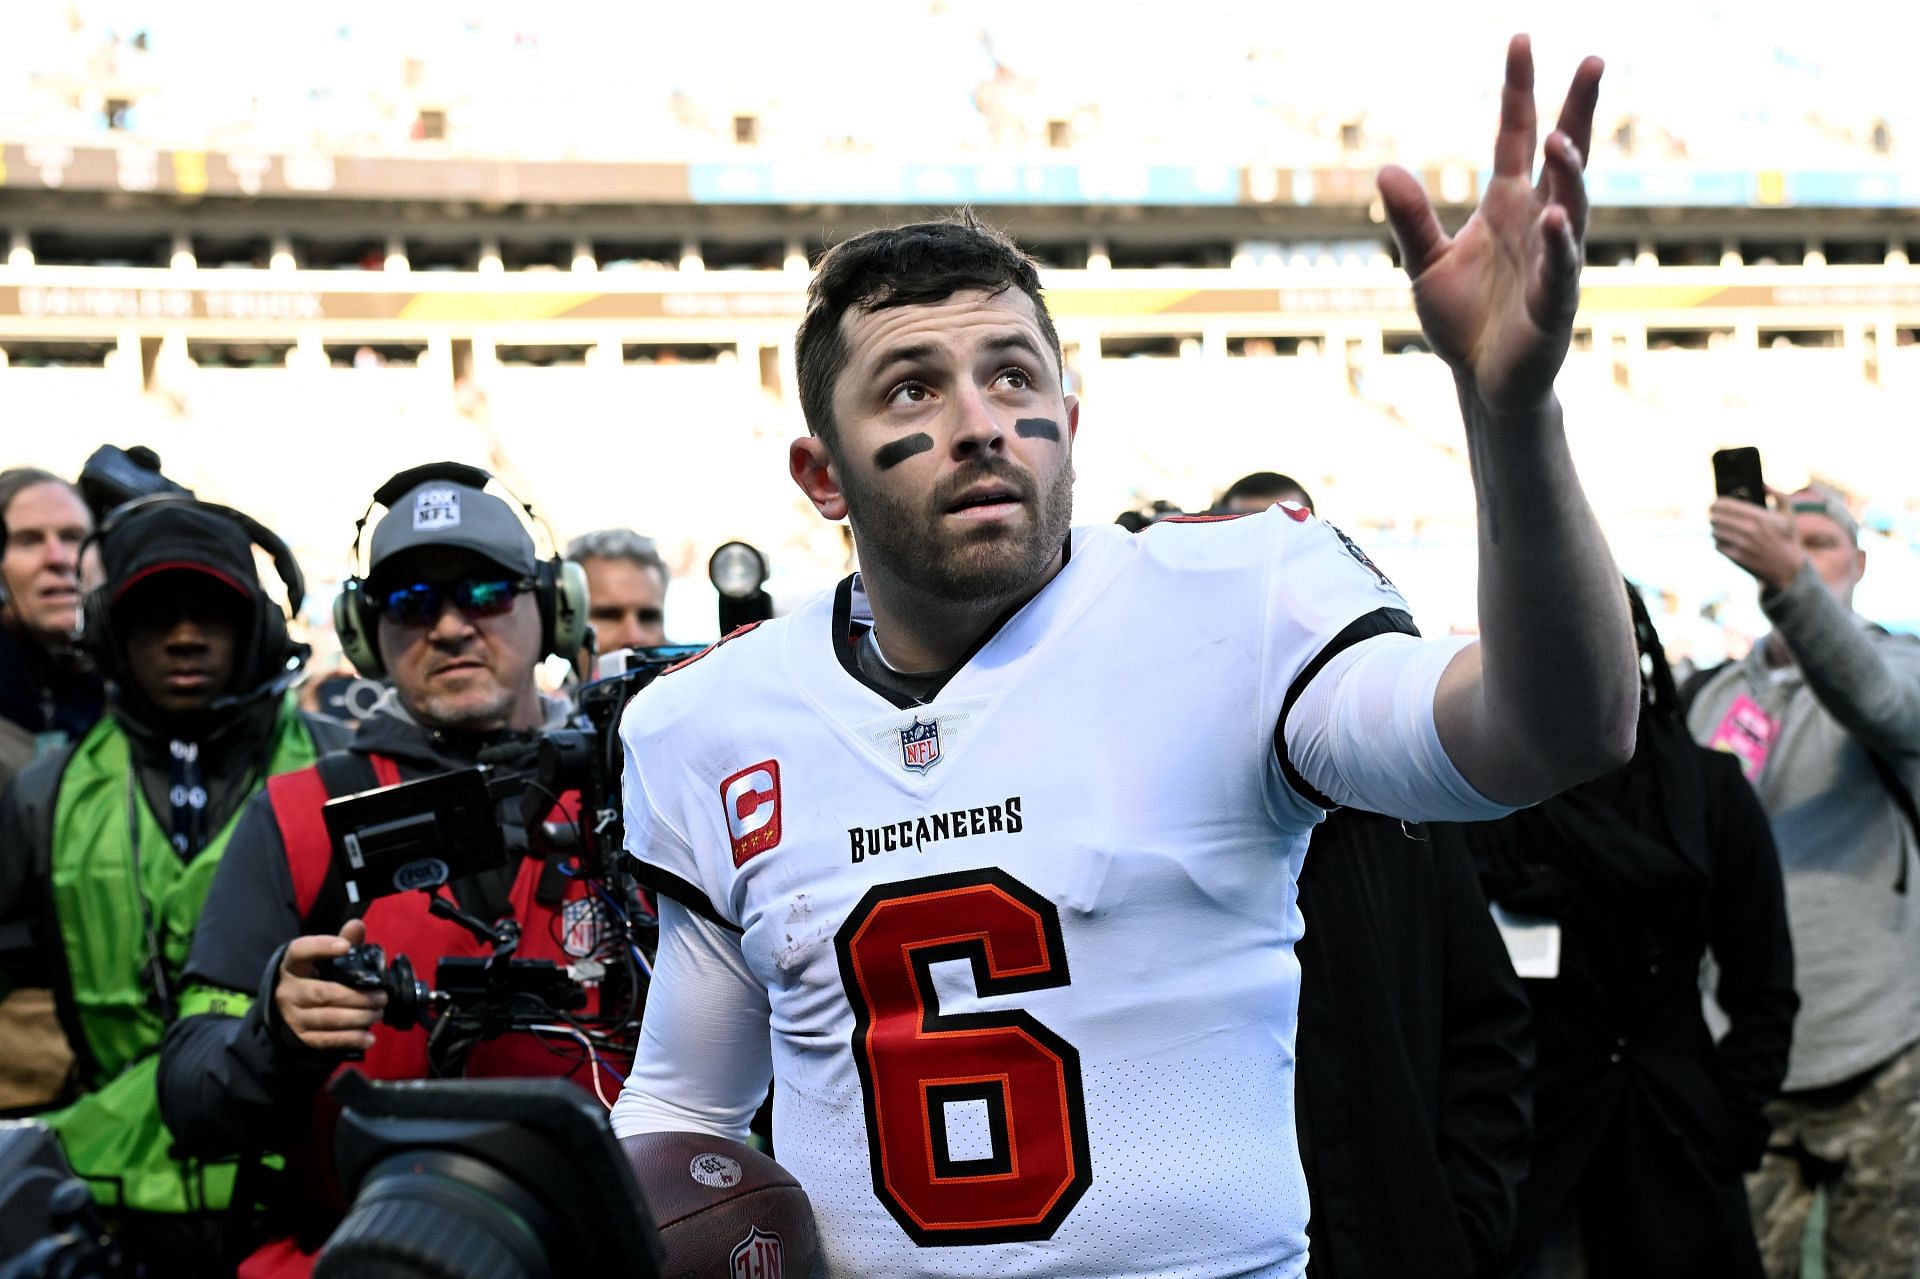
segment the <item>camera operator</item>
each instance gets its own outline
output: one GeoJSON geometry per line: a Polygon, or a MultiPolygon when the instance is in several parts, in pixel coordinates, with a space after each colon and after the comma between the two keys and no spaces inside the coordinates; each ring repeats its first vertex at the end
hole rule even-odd
{"type": "MultiPolygon", "coordinates": [[[[359,1055],[358,1068],[375,1079],[416,1079],[458,1068],[431,1058],[426,1032],[380,1025],[387,996],[323,979],[320,965],[366,940],[410,959],[425,978],[439,958],[484,956],[488,948],[462,927],[428,911],[428,894],[414,891],[350,903],[335,865],[320,807],[327,798],[462,769],[534,748],[538,731],[566,723],[567,703],[538,693],[533,676],[544,653],[571,657],[585,629],[585,590],[577,571],[557,560],[538,561],[529,531],[505,501],[449,474],[486,481],[484,473],[443,463],[400,473],[375,498],[388,509],[372,533],[367,581],[353,582],[336,615],[346,651],[365,675],[387,674],[393,686],[343,751],[273,785],[246,810],[210,899],[187,969],[189,1011],[162,1047],[160,1105],[182,1148],[207,1156],[276,1151],[286,1155],[286,1173],[263,1196],[276,1238],[241,1267],[242,1275],[303,1275],[342,1213],[330,1166],[334,1110],[322,1089],[341,1064],[359,1055]]],[[[568,963],[605,943],[607,918],[567,855],[525,858],[434,890],[483,922],[515,921],[521,934],[517,954],[568,963]]],[[[595,1061],[573,1040],[513,1032],[481,1042],[463,1062],[467,1076],[563,1076],[591,1088],[595,1061]]],[[[612,1073],[628,1063],[602,1060],[612,1073]]]]}
{"type": "Polygon", "coordinates": [[[268,549],[295,605],[302,594],[297,566],[276,535],[236,511],[179,497],[156,497],[118,508],[97,535],[106,580],[85,600],[83,644],[110,682],[109,713],[74,745],[45,753],[18,775],[0,803],[0,987],[46,987],[56,992],[60,1030],[76,1059],[77,1101],[44,1117],[100,1203],[113,1211],[129,1252],[153,1274],[206,1274],[220,1248],[218,1213],[226,1207],[235,1169],[175,1158],[154,1091],[155,1054],[166,1026],[181,1011],[180,977],[203,901],[243,804],[272,774],[302,768],[346,736],[336,725],[299,714],[288,690],[307,649],[290,641],[281,608],[261,590],[252,547],[268,549]]]}

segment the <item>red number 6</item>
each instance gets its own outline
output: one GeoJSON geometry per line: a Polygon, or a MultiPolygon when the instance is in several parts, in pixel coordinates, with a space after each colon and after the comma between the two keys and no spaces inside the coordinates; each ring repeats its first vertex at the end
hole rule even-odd
{"type": "Polygon", "coordinates": [[[930,966],[945,960],[967,960],[981,997],[1066,986],[1070,976],[1056,906],[996,868],[877,886],[866,894],[835,936],[838,961],[856,1024],[851,1046],[862,1084],[874,1187],[879,1198],[915,1242],[925,1247],[1039,1240],[1051,1237],[1092,1182],[1078,1052],[1021,1009],[951,1016],[940,1012],[930,966]],[[948,1113],[954,1104],[984,1104],[991,1150],[956,1160],[949,1148],[948,1113]]]}

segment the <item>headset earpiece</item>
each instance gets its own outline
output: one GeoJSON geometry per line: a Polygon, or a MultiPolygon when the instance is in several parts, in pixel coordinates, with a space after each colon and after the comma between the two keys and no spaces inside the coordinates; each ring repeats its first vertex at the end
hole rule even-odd
{"type": "Polygon", "coordinates": [[[384,679],[386,675],[384,662],[379,653],[377,624],[361,579],[348,578],[334,602],[333,615],[336,637],[344,654],[359,674],[369,679],[384,679]]]}
{"type": "Polygon", "coordinates": [[[550,562],[556,574],[550,603],[543,619],[543,634],[547,637],[547,651],[571,662],[585,641],[589,625],[588,587],[584,567],[573,561],[557,558],[550,562]]]}
{"type": "Polygon", "coordinates": [[[80,627],[76,642],[81,652],[89,658],[102,678],[117,682],[123,679],[118,658],[119,647],[112,631],[111,616],[107,586],[99,585],[90,590],[82,597],[80,627]]]}
{"type": "MultiPolygon", "coordinates": [[[[551,531],[529,504],[508,490],[509,495],[531,523],[545,530],[554,557],[536,564],[534,593],[541,626],[543,652],[571,660],[584,643],[589,627],[588,587],[583,567],[562,557],[551,531]]],[[[335,631],[343,653],[362,675],[376,679],[386,678],[385,665],[379,654],[377,619],[361,577],[350,575],[334,605],[335,631]]],[[[366,525],[375,507],[393,508],[393,504],[418,485],[438,479],[482,491],[491,483],[506,484],[482,468],[455,462],[435,462],[412,467],[393,475],[377,489],[357,525],[350,555],[354,569],[359,566],[366,525]]]]}

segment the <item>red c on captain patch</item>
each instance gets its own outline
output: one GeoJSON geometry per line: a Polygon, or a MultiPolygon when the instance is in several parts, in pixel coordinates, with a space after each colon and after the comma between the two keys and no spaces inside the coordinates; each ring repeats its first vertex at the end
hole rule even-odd
{"type": "Polygon", "coordinates": [[[776,760],[768,760],[740,770],[721,782],[720,792],[731,842],[733,861],[736,869],[752,858],[777,846],[781,837],[779,766],[776,760]]]}

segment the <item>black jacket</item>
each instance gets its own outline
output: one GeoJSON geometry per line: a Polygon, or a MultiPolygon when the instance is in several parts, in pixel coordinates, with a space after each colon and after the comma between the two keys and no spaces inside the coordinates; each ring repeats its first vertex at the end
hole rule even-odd
{"type": "Polygon", "coordinates": [[[36,739],[43,734],[58,733],[70,742],[78,740],[99,719],[104,707],[103,681],[75,654],[53,654],[15,627],[0,624],[0,787],[4,787],[36,754],[36,739]]]}
{"type": "MultiPolygon", "coordinates": [[[[158,1082],[162,1115],[183,1149],[206,1158],[285,1148],[300,1139],[313,1095],[343,1058],[337,1054],[312,1052],[278,1022],[271,995],[279,951],[297,936],[338,930],[353,914],[303,919],[296,902],[286,848],[266,794],[251,800],[232,837],[208,895],[185,972],[186,988],[211,987],[258,996],[243,1016],[208,1013],[182,1018],[170,1027],[162,1046],[158,1082]]],[[[473,766],[481,750],[533,739],[531,734],[460,735],[428,729],[404,714],[390,693],[353,737],[347,751],[360,756],[379,754],[394,760],[404,781],[473,766]]],[[[470,911],[481,903],[467,899],[472,880],[453,887],[470,911]]],[[[345,898],[323,892],[320,905],[345,898]]]]}
{"type": "Polygon", "coordinates": [[[1769,1133],[1763,1110],[1783,1079],[1797,1003],[1779,864],[1765,816],[1732,757],[1695,747],[1672,718],[1643,713],[1636,756],[1628,766],[1498,823],[1466,828],[1489,895],[1515,912],[1557,919],[1563,929],[1558,977],[1527,983],[1538,1021],[1537,1142],[1515,1245],[1523,1258],[1567,1210],[1612,1222],[1597,1243],[1627,1274],[1683,1273],[1708,1258],[1715,1273],[1736,1273],[1733,1257],[1751,1248],[1751,1231],[1739,1192],[1740,1173],[1756,1165],[1769,1133]],[[1718,966],[1717,998],[1732,1027],[1716,1045],[1703,1016],[1699,978],[1703,953],[1711,949],[1718,966]]]}
{"type": "Polygon", "coordinates": [[[1503,1257],[1515,1218],[1516,1193],[1527,1166],[1533,1033],[1526,1001],[1455,827],[1411,825],[1365,812],[1337,811],[1315,830],[1300,879],[1300,904],[1307,930],[1296,948],[1302,975],[1297,1051],[1296,1105],[1302,1157],[1311,1203],[1309,1273],[1317,1279],[1355,1279],[1416,1274],[1436,1278],[1484,1274],[1503,1257]]]}

